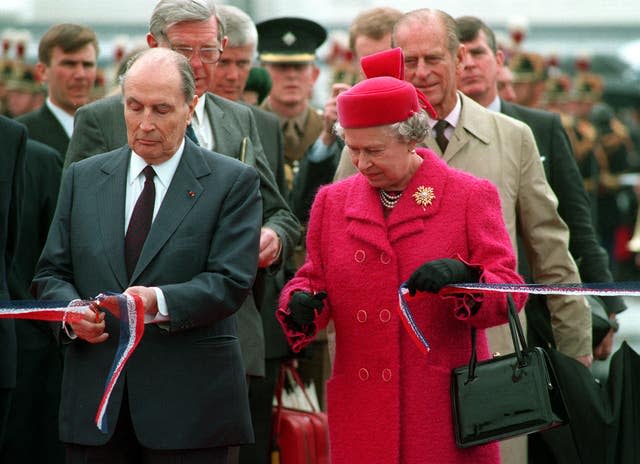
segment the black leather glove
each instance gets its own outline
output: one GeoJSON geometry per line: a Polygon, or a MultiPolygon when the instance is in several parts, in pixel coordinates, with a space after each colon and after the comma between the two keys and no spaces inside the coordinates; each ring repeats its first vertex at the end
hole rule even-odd
{"type": "Polygon", "coordinates": [[[407,282],[407,287],[411,296],[415,295],[416,291],[424,291],[436,293],[442,288],[447,285],[464,282],[478,282],[479,278],[478,271],[468,266],[461,261],[454,259],[438,259],[424,264],[414,271],[407,282]]]}
{"type": "Polygon", "coordinates": [[[293,293],[289,302],[288,307],[291,314],[291,319],[296,325],[300,327],[311,324],[315,318],[315,310],[319,314],[322,310],[324,305],[323,300],[327,297],[327,293],[323,291],[314,294],[304,291],[298,291],[293,293]]]}

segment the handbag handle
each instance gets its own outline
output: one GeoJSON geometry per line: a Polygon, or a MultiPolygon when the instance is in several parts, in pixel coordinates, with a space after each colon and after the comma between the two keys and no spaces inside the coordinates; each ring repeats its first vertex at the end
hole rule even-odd
{"type": "MultiPolygon", "coordinates": [[[[515,308],[515,304],[511,295],[507,293],[508,321],[515,353],[517,358],[517,367],[521,367],[526,366],[527,362],[523,353],[528,350],[528,347],[522,326],[515,308]]],[[[471,327],[471,353],[468,368],[468,375],[465,384],[473,381],[476,377],[475,373],[477,364],[476,339],[476,327],[471,327]]]]}

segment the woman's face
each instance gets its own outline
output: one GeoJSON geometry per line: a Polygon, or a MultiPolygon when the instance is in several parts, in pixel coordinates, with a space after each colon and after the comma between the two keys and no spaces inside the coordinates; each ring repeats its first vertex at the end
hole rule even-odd
{"type": "Polygon", "coordinates": [[[371,186],[390,191],[398,191],[404,189],[414,173],[412,166],[415,160],[412,154],[415,147],[415,142],[405,142],[398,139],[387,125],[377,127],[344,129],[344,140],[350,152],[352,163],[367,179],[371,186]]]}

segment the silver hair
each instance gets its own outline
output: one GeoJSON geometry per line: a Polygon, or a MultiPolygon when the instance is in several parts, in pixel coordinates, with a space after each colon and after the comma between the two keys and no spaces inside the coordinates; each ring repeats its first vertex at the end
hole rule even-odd
{"type": "MultiPolygon", "coordinates": [[[[412,142],[421,143],[430,135],[430,128],[427,115],[425,111],[422,110],[414,114],[404,121],[397,122],[386,126],[380,126],[387,129],[399,140],[407,143],[412,142]]],[[[344,138],[344,127],[343,129],[337,121],[334,126],[334,131],[339,137],[344,138]]]]}
{"type": "Polygon", "coordinates": [[[224,36],[224,24],[221,20],[218,14],[216,6],[213,0],[160,0],[154,9],[149,24],[149,31],[154,38],[159,41],[163,40],[168,42],[167,29],[178,23],[185,22],[208,21],[211,17],[215,17],[218,25],[217,37],[220,45],[224,36]]]}
{"type": "Polygon", "coordinates": [[[195,94],[196,85],[192,69],[188,60],[182,55],[169,49],[163,48],[150,48],[137,53],[128,60],[125,70],[119,78],[122,94],[124,96],[124,86],[129,73],[133,65],[140,59],[149,55],[148,59],[153,59],[159,61],[168,61],[176,66],[180,76],[183,95],[187,104],[191,103],[195,94]]]}
{"type": "Polygon", "coordinates": [[[255,25],[252,19],[243,10],[231,5],[220,5],[218,8],[218,13],[224,25],[226,34],[228,39],[227,47],[238,47],[251,46],[254,54],[257,48],[258,40],[258,33],[255,25]]]}

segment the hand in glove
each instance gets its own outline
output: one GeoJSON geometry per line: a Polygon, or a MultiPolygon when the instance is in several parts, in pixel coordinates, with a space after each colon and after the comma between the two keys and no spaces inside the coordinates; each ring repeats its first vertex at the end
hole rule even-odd
{"type": "Polygon", "coordinates": [[[293,293],[289,302],[288,307],[291,314],[291,320],[299,327],[311,324],[315,320],[316,311],[318,315],[322,311],[324,304],[323,300],[327,297],[327,293],[323,291],[315,293],[315,294],[304,291],[298,291],[293,293]]]}
{"type": "Polygon", "coordinates": [[[411,296],[415,295],[416,291],[426,291],[436,293],[445,286],[451,284],[465,282],[478,282],[479,275],[477,270],[468,266],[461,261],[454,259],[438,259],[424,264],[414,271],[407,282],[407,287],[411,296]]]}

